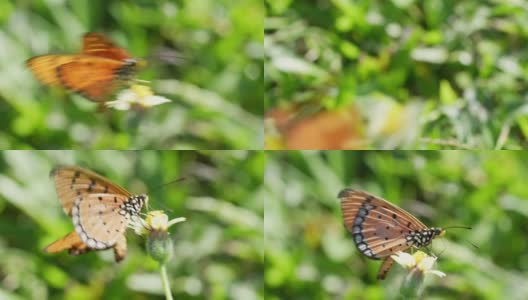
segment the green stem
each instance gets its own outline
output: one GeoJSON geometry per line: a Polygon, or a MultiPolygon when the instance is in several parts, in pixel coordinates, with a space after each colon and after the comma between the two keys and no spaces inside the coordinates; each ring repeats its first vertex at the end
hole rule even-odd
{"type": "Polygon", "coordinates": [[[160,272],[161,274],[162,283],[164,288],[165,294],[167,300],[173,300],[167,275],[165,264],[161,264],[160,272]]]}
{"type": "Polygon", "coordinates": [[[407,274],[400,288],[400,299],[418,299],[422,293],[424,288],[423,283],[424,285],[424,276],[423,272],[415,268],[407,274]]]}

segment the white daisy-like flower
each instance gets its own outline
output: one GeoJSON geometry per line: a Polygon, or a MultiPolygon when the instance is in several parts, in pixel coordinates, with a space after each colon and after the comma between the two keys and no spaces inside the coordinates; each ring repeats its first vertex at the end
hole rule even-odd
{"type": "Polygon", "coordinates": [[[171,102],[171,100],[164,97],[154,95],[152,91],[149,86],[135,84],[128,89],[121,91],[118,95],[116,101],[110,101],[105,103],[106,106],[112,108],[119,110],[128,110],[132,109],[139,110],[143,110],[147,108],[169,102],[171,102]]]}
{"type": "Polygon", "coordinates": [[[391,255],[391,258],[395,260],[399,264],[403,267],[407,269],[412,271],[416,271],[425,274],[430,274],[435,275],[442,278],[446,276],[446,274],[438,270],[433,269],[435,263],[437,259],[437,257],[427,255],[427,254],[421,251],[417,251],[412,256],[411,254],[399,251],[395,255],[391,255]]]}

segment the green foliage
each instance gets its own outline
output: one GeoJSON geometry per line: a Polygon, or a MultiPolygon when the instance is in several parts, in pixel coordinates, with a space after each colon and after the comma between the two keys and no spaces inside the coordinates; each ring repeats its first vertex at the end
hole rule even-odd
{"type": "Polygon", "coordinates": [[[281,152],[267,152],[265,183],[265,285],[267,299],[393,299],[398,296],[398,290],[406,271],[397,265],[393,266],[385,281],[379,281],[375,278],[381,262],[365,258],[357,251],[350,235],[344,228],[337,193],[347,186],[368,191],[402,207],[431,227],[471,226],[472,230],[448,229],[445,237],[433,241],[432,252],[439,257],[436,268],[448,274],[444,279],[433,278],[426,291],[425,299],[524,299],[528,291],[526,272],[528,268],[526,229],[528,225],[528,192],[526,181],[528,174],[528,153],[513,151],[474,152],[466,151],[399,151],[383,152],[371,151],[281,152]],[[469,244],[476,244],[478,249],[469,244]]]}
{"type": "Polygon", "coordinates": [[[0,59],[0,110],[2,117],[0,132],[0,149],[59,149],[84,148],[115,149],[262,149],[262,113],[263,77],[262,30],[263,8],[259,0],[240,1],[218,0],[180,1],[173,0],[153,1],[84,0],[60,2],[47,0],[37,1],[20,1],[11,0],[0,3],[0,44],[2,48],[0,59]],[[149,65],[138,75],[139,79],[150,80],[155,93],[173,101],[156,107],[145,112],[115,111],[96,113],[95,104],[62,89],[45,87],[25,68],[24,62],[32,56],[54,53],[79,53],[82,35],[87,32],[103,32],[136,57],[147,58],[149,65]]]}
{"type": "Polygon", "coordinates": [[[293,0],[266,0],[265,39],[265,105],[266,109],[317,102],[321,108],[332,109],[353,106],[360,107],[367,126],[366,148],[440,149],[445,148],[510,149],[526,148],[526,121],[528,117],[526,102],[527,79],[528,10],[524,4],[495,1],[454,1],[450,0],[404,1],[362,0],[354,1],[332,0],[313,1],[293,0]],[[380,122],[391,129],[390,134],[377,130],[380,122]],[[385,141],[398,135],[397,144],[385,141]],[[395,112],[403,117],[394,117],[395,112]]]}
{"type": "Polygon", "coordinates": [[[46,254],[41,251],[44,247],[74,229],[71,220],[64,214],[48,174],[56,164],[76,164],[97,171],[133,193],[149,193],[151,209],[163,209],[171,218],[186,217],[187,221],[173,226],[169,230],[174,246],[174,256],[167,263],[168,276],[174,299],[263,299],[263,190],[264,154],[260,152],[236,151],[146,151],[138,152],[100,151],[96,152],[50,151],[5,151],[0,153],[0,273],[0,298],[9,299],[51,299],[164,299],[157,262],[147,255],[145,240],[129,231],[127,237],[128,255],[121,263],[115,263],[112,250],[93,252],[78,256],[71,256],[66,253],[46,254]],[[186,178],[183,182],[157,187],[182,176],[186,178]]]}

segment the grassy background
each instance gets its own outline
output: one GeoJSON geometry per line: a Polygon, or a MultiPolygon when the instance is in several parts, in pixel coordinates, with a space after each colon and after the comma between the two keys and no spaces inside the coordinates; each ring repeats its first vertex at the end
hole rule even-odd
{"type": "Polygon", "coordinates": [[[56,164],[75,164],[95,170],[134,193],[148,192],[153,209],[164,209],[170,218],[185,216],[187,221],[170,228],[174,246],[174,256],[168,263],[169,279],[175,299],[237,299],[244,300],[263,299],[263,183],[264,154],[260,152],[234,151],[181,151],[177,152],[163,151],[122,152],[116,151],[2,151],[0,155],[0,299],[164,299],[157,263],[147,256],[143,239],[129,231],[127,236],[128,254],[124,261],[115,264],[112,250],[94,252],[78,256],[71,256],[66,253],[46,254],[41,251],[44,247],[74,229],[71,220],[64,214],[57,198],[52,180],[47,175],[56,164]],[[152,188],[182,176],[187,177],[185,181],[152,190],[152,188]]]}
{"type": "Polygon", "coordinates": [[[2,50],[0,56],[0,112],[2,116],[0,131],[0,149],[61,149],[84,148],[112,149],[262,149],[263,75],[262,27],[263,3],[257,0],[241,1],[218,0],[182,1],[171,0],[153,1],[82,0],[74,1],[23,1],[9,0],[0,2],[0,43],[2,50]],[[158,106],[144,113],[113,111],[103,114],[95,114],[95,104],[61,89],[42,86],[25,67],[25,61],[33,56],[54,53],[76,53],[80,50],[82,34],[93,31],[105,33],[134,56],[147,58],[149,65],[137,78],[150,81],[155,93],[171,99],[171,103],[158,106]]]}
{"type": "MultiPolygon", "coordinates": [[[[304,133],[303,128],[316,123],[312,131],[321,131],[319,139],[324,138],[324,127],[348,126],[348,133],[337,147],[330,143],[323,149],[344,148],[467,149],[514,149],[527,147],[528,123],[527,89],[528,59],[528,9],[525,2],[428,0],[422,1],[402,1],[364,0],[352,1],[330,0],[313,1],[293,0],[266,0],[265,37],[265,109],[270,119],[277,118],[278,111],[290,110],[291,124],[285,128],[267,128],[268,148],[295,148],[296,142],[290,140],[304,133]],[[336,115],[325,120],[308,118],[326,110],[336,115]],[[361,122],[357,122],[357,111],[361,116],[361,122]]],[[[311,143],[307,136],[305,144],[311,143]]]]}
{"type": "Polygon", "coordinates": [[[528,261],[526,231],[528,227],[528,189],[526,183],[528,172],[528,154],[516,151],[486,152],[456,151],[402,151],[380,152],[373,151],[281,152],[267,152],[265,180],[265,285],[267,299],[395,299],[398,295],[399,285],[405,273],[398,265],[394,265],[385,282],[376,280],[376,275],[381,262],[367,259],[358,252],[350,235],[344,228],[337,193],[347,186],[368,191],[402,207],[431,227],[443,227],[459,225],[472,226],[472,230],[454,229],[448,230],[445,237],[434,240],[432,250],[439,258],[436,268],[448,274],[444,279],[434,278],[426,292],[425,299],[525,299],[528,292],[528,261]],[[468,242],[476,244],[479,249],[475,249],[468,242]]]}

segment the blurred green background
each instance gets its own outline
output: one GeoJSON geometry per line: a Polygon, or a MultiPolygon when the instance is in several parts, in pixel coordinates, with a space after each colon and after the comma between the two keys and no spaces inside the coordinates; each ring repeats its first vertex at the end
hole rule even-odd
{"type": "MultiPolygon", "coordinates": [[[[265,109],[268,119],[280,124],[268,124],[266,135],[267,149],[295,149],[296,143],[289,140],[298,135],[296,127],[304,121],[316,124],[318,120],[307,118],[329,110],[337,115],[317,127],[348,126],[350,132],[336,145],[329,143],[324,149],[380,148],[389,149],[515,149],[528,147],[528,108],[527,103],[528,81],[528,7],[525,1],[504,1],[402,0],[394,1],[372,0],[326,0],[314,1],[292,0],[266,0],[265,34],[265,109]],[[289,110],[290,126],[284,126],[275,114],[289,110]],[[361,122],[340,119],[351,111],[360,111],[361,122]]],[[[310,138],[306,138],[306,144],[310,145],[310,138]]]]}
{"type": "Polygon", "coordinates": [[[36,1],[7,0],[0,2],[0,105],[2,117],[0,132],[0,149],[60,149],[83,148],[112,149],[262,149],[263,139],[262,125],[263,103],[263,3],[258,0],[205,0],[183,1],[170,0],[150,1],[87,0],[65,1],[40,0],[36,1]],[[37,55],[50,54],[78,53],[84,32],[104,32],[134,56],[148,59],[148,67],[138,74],[138,79],[150,80],[154,93],[168,98],[173,102],[155,107],[143,113],[112,110],[103,114],[96,113],[94,103],[58,88],[51,89],[39,83],[25,66],[25,60],[37,55]]]}
{"type": "Polygon", "coordinates": [[[167,266],[174,299],[237,299],[244,300],[263,299],[263,192],[264,153],[253,151],[75,151],[2,151],[0,155],[0,299],[164,299],[157,262],[147,256],[143,239],[129,231],[127,235],[128,255],[121,263],[115,263],[112,250],[94,252],[78,256],[71,256],[65,253],[51,255],[42,253],[44,247],[74,229],[71,220],[62,211],[49,172],[56,164],[75,164],[98,172],[133,193],[148,193],[152,209],[164,209],[169,218],[186,217],[187,221],[169,228],[174,244],[174,255],[167,266]],[[152,188],[182,176],[187,177],[185,181],[152,190],[152,188]]]}
{"type": "Polygon", "coordinates": [[[525,299],[528,292],[528,241],[525,236],[528,229],[528,153],[515,151],[485,151],[481,152],[461,151],[401,151],[381,152],[373,151],[281,152],[266,152],[265,191],[265,286],[267,299],[395,299],[402,279],[406,272],[395,264],[385,281],[379,281],[375,278],[381,262],[363,257],[357,250],[351,236],[343,226],[338,192],[347,187],[361,189],[384,198],[410,212],[428,226],[441,227],[460,225],[472,226],[473,230],[455,229],[448,230],[445,237],[434,240],[432,250],[439,258],[436,268],[448,274],[444,279],[433,278],[431,284],[426,290],[425,299],[525,299]]]}

